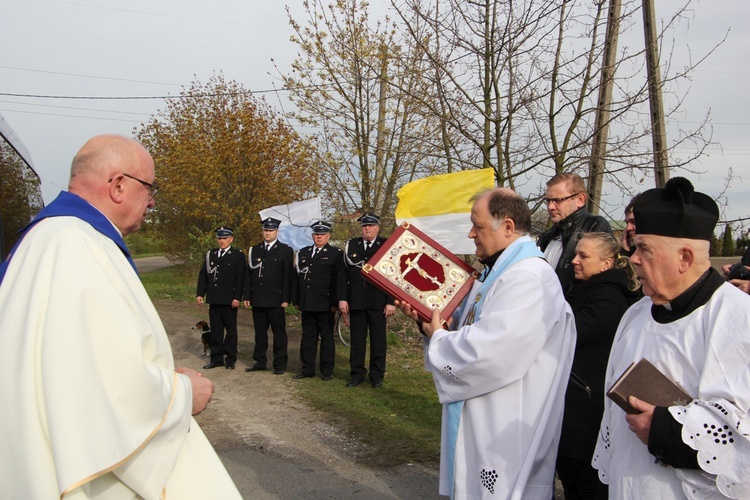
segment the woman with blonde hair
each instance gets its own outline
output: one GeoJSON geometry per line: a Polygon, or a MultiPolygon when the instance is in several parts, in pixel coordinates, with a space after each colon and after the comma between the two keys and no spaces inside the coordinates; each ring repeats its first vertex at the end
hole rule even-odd
{"type": "Polygon", "coordinates": [[[566,394],[561,440],[558,451],[557,471],[564,488],[566,500],[602,498],[606,498],[606,486],[599,481],[597,471],[590,465],[597,438],[604,405],[604,380],[610,350],[619,321],[629,306],[640,298],[639,285],[634,269],[627,258],[619,255],[620,244],[612,235],[602,232],[584,233],[577,244],[573,263],[575,282],[565,295],[574,313],[577,332],[577,340],[572,368],[566,394]]]}

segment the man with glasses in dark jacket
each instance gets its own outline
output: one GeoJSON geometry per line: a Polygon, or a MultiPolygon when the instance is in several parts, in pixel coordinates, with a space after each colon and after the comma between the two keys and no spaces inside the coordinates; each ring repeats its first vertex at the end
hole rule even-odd
{"type": "Polygon", "coordinates": [[[545,201],[552,226],[539,237],[538,244],[550,265],[554,268],[562,286],[563,292],[567,292],[574,280],[572,260],[575,256],[575,251],[579,233],[598,232],[612,233],[610,225],[603,217],[594,215],[588,213],[586,207],[587,196],[585,183],[579,175],[572,173],[558,173],[547,182],[545,201]]]}

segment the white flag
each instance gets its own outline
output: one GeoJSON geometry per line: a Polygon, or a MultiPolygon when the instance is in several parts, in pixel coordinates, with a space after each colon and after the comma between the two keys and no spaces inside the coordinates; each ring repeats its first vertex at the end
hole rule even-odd
{"type": "Polygon", "coordinates": [[[321,218],[320,201],[319,197],[289,204],[276,206],[264,209],[259,212],[261,221],[268,217],[272,217],[281,221],[278,236],[279,241],[290,245],[295,251],[313,244],[312,236],[312,231],[310,225],[321,218]]]}

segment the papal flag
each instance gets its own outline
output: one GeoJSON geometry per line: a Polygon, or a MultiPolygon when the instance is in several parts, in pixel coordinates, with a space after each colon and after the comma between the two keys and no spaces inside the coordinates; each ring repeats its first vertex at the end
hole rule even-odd
{"type": "Polygon", "coordinates": [[[474,254],[475,248],[472,240],[467,237],[471,228],[470,215],[472,204],[471,197],[477,193],[494,187],[494,171],[490,168],[477,170],[469,170],[432,176],[414,181],[402,187],[397,194],[399,200],[395,213],[397,223],[409,222],[449,250],[456,254],[474,254]]]}
{"type": "Polygon", "coordinates": [[[310,199],[284,205],[276,206],[264,209],[259,212],[260,219],[263,220],[268,217],[272,217],[281,221],[278,234],[278,240],[291,246],[295,251],[313,244],[312,233],[310,225],[321,218],[320,199],[318,196],[310,199]]]}

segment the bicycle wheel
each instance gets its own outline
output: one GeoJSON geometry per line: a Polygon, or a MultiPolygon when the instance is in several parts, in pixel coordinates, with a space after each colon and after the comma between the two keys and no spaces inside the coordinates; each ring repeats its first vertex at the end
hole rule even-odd
{"type": "Polygon", "coordinates": [[[349,319],[349,315],[344,315],[340,312],[337,312],[335,319],[335,330],[341,342],[346,346],[350,346],[350,336],[349,319]]]}

